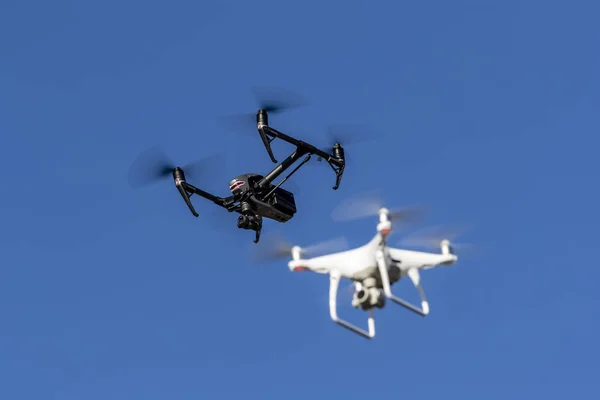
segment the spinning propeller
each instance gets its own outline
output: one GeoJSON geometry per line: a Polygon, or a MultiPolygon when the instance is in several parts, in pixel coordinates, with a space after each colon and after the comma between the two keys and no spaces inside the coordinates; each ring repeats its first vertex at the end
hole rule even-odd
{"type": "Polygon", "coordinates": [[[299,94],[289,90],[273,87],[262,86],[260,87],[255,87],[251,90],[256,100],[259,109],[261,109],[271,114],[276,114],[291,109],[308,105],[307,100],[299,94]]]}
{"type": "Polygon", "coordinates": [[[129,171],[129,183],[134,188],[138,188],[149,185],[158,181],[169,177],[173,178],[173,173],[178,168],[190,176],[199,175],[202,171],[206,171],[214,167],[213,163],[220,157],[216,155],[205,157],[199,160],[185,165],[181,167],[177,167],[165,153],[163,150],[157,147],[153,147],[140,155],[133,163],[129,171]]]}
{"type": "Polygon", "coordinates": [[[408,222],[413,221],[419,218],[423,215],[424,211],[421,207],[402,207],[390,208],[385,206],[380,196],[373,193],[367,195],[363,195],[347,199],[338,205],[332,213],[332,219],[337,222],[344,221],[349,221],[368,217],[377,216],[382,209],[388,210],[387,218],[391,221],[399,221],[408,222]]]}
{"type": "MultiPolygon", "coordinates": [[[[330,153],[336,145],[340,145],[344,150],[344,159],[348,161],[348,152],[346,149],[348,145],[358,144],[377,139],[381,136],[379,132],[376,133],[373,129],[361,124],[348,124],[337,124],[329,125],[325,132],[324,137],[325,146],[320,147],[323,152],[330,153]]],[[[318,161],[323,161],[319,156],[318,161]]]]}
{"type": "MultiPolygon", "coordinates": [[[[308,101],[301,95],[293,91],[271,86],[261,86],[255,87],[251,90],[255,98],[258,110],[263,110],[272,115],[279,114],[285,111],[309,105],[308,101]]],[[[350,124],[336,124],[330,126],[326,131],[324,138],[324,146],[320,149],[327,153],[331,153],[336,144],[343,148],[347,145],[359,143],[379,137],[372,129],[365,126],[350,124]]],[[[242,130],[244,133],[251,134],[255,133],[247,128],[256,125],[257,121],[257,112],[250,113],[231,115],[220,118],[221,122],[232,129],[237,130],[242,130]]]]}
{"type": "MultiPolygon", "coordinates": [[[[269,86],[260,86],[251,89],[257,105],[257,110],[263,110],[272,115],[281,113],[281,112],[308,105],[308,102],[300,95],[290,90],[269,86]]],[[[222,123],[234,129],[244,130],[244,132],[250,132],[247,127],[256,126],[257,121],[256,118],[256,112],[251,113],[237,114],[227,116],[220,118],[222,123]]]]}
{"type": "Polygon", "coordinates": [[[285,258],[290,258],[295,247],[299,249],[300,255],[304,258],[343,251],[349,248],[346,237],[340,237],[320,242],[307,247],[301,247],[290,244],[282,235],[271,235],[263,241],[264,244],[257,251],[255,255],[255,261],[260,262],[267,262],[285,258]]]}
{"type": "Polygon", "coordinates": [[[466,230],[466,228],[449,230],[439,227],[434,227],[424,228],[413,233],[405,236],[398,241],[398,245],[405,247],[410,246],[410,247],[433,248],[439,247],[442,242],[447,241],[447,244],[453,249],[461,249],[470,248],[471,245],[463,242],[455,243],[454,240],[466,230]]]}

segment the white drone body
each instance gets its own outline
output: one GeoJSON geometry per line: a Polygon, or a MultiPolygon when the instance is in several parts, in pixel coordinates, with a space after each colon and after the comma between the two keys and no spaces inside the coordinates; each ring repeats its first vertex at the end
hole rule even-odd
{"type": "Polygon", "coordinates": [[[440,241],[441,253],[431,253],[393,248],[387,246],[387,238],[391,231],[391,222],[388,218],[388,209],[382,207],[379,211],[379,222],[376,236],[365,245],[354,249],[307,259],[302,258],[302,249],[296,245],[291,251],[293,260],[288,263],[290,271],[312,271],[317,273],[330,275],[330,287],[329,296],[330,316],[334,322],[370,340],[375,336],[374,308],[384,308],[386,298],[423,316],[427,315],[430,311],[428,303],[420,282],[420,270],[454,264],[457,260],[448,240],[440,241]],[[354,281],[355,291],[352,302],[353,307],[368,311],[368,331],[364,330],[339,318],[337,312],[337,294],[341,277],[354,281]],[[407,276],[413,283],[421,298],[421,307],[417,307],[393,295],[390,288],[392,284],[407,276]]]}

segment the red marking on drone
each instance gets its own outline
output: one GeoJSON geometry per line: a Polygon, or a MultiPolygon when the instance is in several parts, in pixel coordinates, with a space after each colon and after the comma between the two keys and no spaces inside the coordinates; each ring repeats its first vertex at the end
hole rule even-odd
{"type": "Polygon", "coordinates": [[[231,190],[234,190],[239,188],[245,184],[245,182],[241,181],[243,182],[238,182],[231,186],[231,190]]]}

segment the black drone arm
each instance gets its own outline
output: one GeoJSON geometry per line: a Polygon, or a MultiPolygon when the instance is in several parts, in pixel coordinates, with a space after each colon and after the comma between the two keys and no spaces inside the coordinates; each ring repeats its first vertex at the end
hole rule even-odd
{"type": "Polygon", "coordinates": [[[259,120],[259,132],[267,150],[272,160],[276,162],[272,154],[270,142],[276,138],[279,138],[297,147],[296,151],[293,153],[261,181],[261,185],[267,184],[273,180],[289,167],[299,158],[305,154],[314,154],[326,160],[332,168],[336,174],[336,183],[333,189],[338,190],[345,168],[345,162],[344,151],[340,144],[336,144],[333,149],[333,155],[327,153],[304,141],[298,140],[270,127],[265,124],[266,117],[263,121],[259,120]]]}
{"type": "Polygon", "coordinates": [[[298,148],[269,173],[262,179],[258,182],[257,186],[262,188],[269,184],[289,168],[293,164],[300,158],[307,153],[304,149],[298,148]]]}
{"type": "Polygon", "coordinates": [[[198,217],[199,215],[195,210],[189,198],[194,194],[198,195],[204,198],[213,202],[213,203],[226,209],[229,211],[235,211],[239,212],[238,208],[234,203],[233,196],[228,197],[224,198],[213,195],[190,184],[184,181],[176,181],[176,186],[179,192],[190,210],[195,217],[198,217]]]}

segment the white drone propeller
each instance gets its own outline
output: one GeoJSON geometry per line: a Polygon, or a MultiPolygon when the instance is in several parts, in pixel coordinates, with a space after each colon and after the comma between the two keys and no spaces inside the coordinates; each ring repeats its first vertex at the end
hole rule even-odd
{"type": "Polygon", "coordinates": [[[350,248],[346,237],[339,237],[316,243],[307,247],[303,247],[291,244],[282,236],[273,234],[264,238],[259,249],[257,251],[257,261],[271,261],[273,260],[292,257],[292,250],[295,246],[300,249],[300,253],[302,257],[315,257],[321,255],[343,251],[350,248]]]}
{"type": "Polygon", "coordinates": [[[400,246],[407,247],[435,248],[440,246],[441,242],[445,240],[449,241],[451,247],[455,249],[463,249],[472,247],[467,243],[453,241],[466,229],[459,229],[448,230],[444,229],[439,226],[434,227],[424,228],[413,233],[405,236],[396,243],[400,246]]]}
{"type": "Polygon", "coordinates": [[[388,219],[391,221],[399,220],[404,222],[408,222],[417,218],[423,214],[423,208],[415,206],[411,207],[394,208],[386,207],[380,196],[376,193],[369,193],[350,198],[345,200],[336,207],[332,213],[332,219],[335,221],[349,221],[378,215],[379,211],[384,208],[388,210],[388,219]]]}

